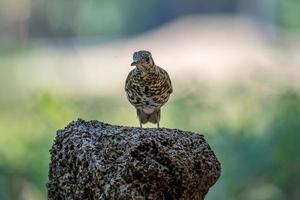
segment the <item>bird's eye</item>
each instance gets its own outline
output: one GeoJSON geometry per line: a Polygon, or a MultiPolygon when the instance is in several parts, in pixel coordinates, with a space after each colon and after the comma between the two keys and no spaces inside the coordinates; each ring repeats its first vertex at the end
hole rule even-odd
{"type": "Polygon", "coordinates": [[[150,58],[148,56],[146,59],[147,64],[148,63],[150,62],[150,58]]]}

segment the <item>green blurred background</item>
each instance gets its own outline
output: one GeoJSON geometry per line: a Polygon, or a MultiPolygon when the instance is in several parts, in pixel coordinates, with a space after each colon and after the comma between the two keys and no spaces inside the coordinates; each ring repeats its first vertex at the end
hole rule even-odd
{"type": "Polygon", "coordinates": [[[146,1],[88,0],[84,1],[74,0],[0,0],[0,182],[0,200],[32,200],[47,199],[46,188],[50,149],[56,134],[56,130],[64,128],[69,122],[78,118],[102,120],[108,123],[132,126],[139,126],[133,107],[127,102],[123,88],[127,74],[132,68],[130,64],[133,52],[140,49],[150,50],[157,64],[166,69],[170,74],[174,87],[174,92],[169,102],[163,107],[161,126],[194,131],[204,134],[222,164],[222,176],[208,194],[207,200],[231,199],[259,200],[300,199],[300,150],[299,146],[300,138],[300,0],[214,0],[208,1],[200,0],[156,0],[146,1]]]}

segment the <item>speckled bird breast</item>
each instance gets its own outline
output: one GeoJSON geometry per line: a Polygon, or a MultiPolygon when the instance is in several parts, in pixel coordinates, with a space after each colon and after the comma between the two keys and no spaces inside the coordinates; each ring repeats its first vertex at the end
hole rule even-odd
{"type": "Polygon", "coordinates": [[[125,90],[127,94],[127,97],[131,104],[137,107],[149,108],[150,110],[153,108],[160,107],[168,101],[169,97],[172,92],[172,87],[170,79],[166,71],[159,67],[155,67],[157,69],[150,72],[145,72],[139,71],[135,69],[130,72],[127,78],[126,83],[125,90]]]}

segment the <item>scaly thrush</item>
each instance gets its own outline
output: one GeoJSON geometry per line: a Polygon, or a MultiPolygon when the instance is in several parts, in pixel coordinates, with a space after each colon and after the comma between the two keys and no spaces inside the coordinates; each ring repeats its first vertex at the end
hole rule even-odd
{"type": "Polygon", "coordinates": [[[170,95],[173,91],[171,81],[167,72],[163,69],[155,64],[151,54],[149,51],[141,50],[133,54],[133,61],[130,66],[137,66],[132,70],[131,70],[127,77],[125,85],[125,89],[129,102],[136,108],[141,128],[142,128],[142,124],[149,122],[156,124],[159,129],[160,113],[160,109],[168,100],[170,95]]]}

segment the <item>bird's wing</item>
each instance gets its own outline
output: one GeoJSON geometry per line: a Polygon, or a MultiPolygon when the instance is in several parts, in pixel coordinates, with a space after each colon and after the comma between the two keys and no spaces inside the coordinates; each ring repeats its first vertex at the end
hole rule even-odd
{"type": "Polygon", "coordinates": [[[134,70],[131,70],[128,75],[125,82],[125,91],[129,91],[127,90],[129,89],[131,84],[130,84],[133,74],[134,70]]]}
{"type": "Polygon", "coordinates": [[[167,91],[167,93],[171,94],[173,91],[172,83],[170,78],[167,72],[167,70],[166,72],[163,68],[159,67],[158,67],[161,72],[162,75],[163,73],[164,78],[163,78],[165,82],[164,81],[164,86],[167,91]]]}
{"type": "Polygon", "coordinates": [[[170,78],[167,72],[165,70],[167,79],[167,83],[169,86],[169,91],[167,91],[171,94],[173,91],[172,83],[170,78]]]}

